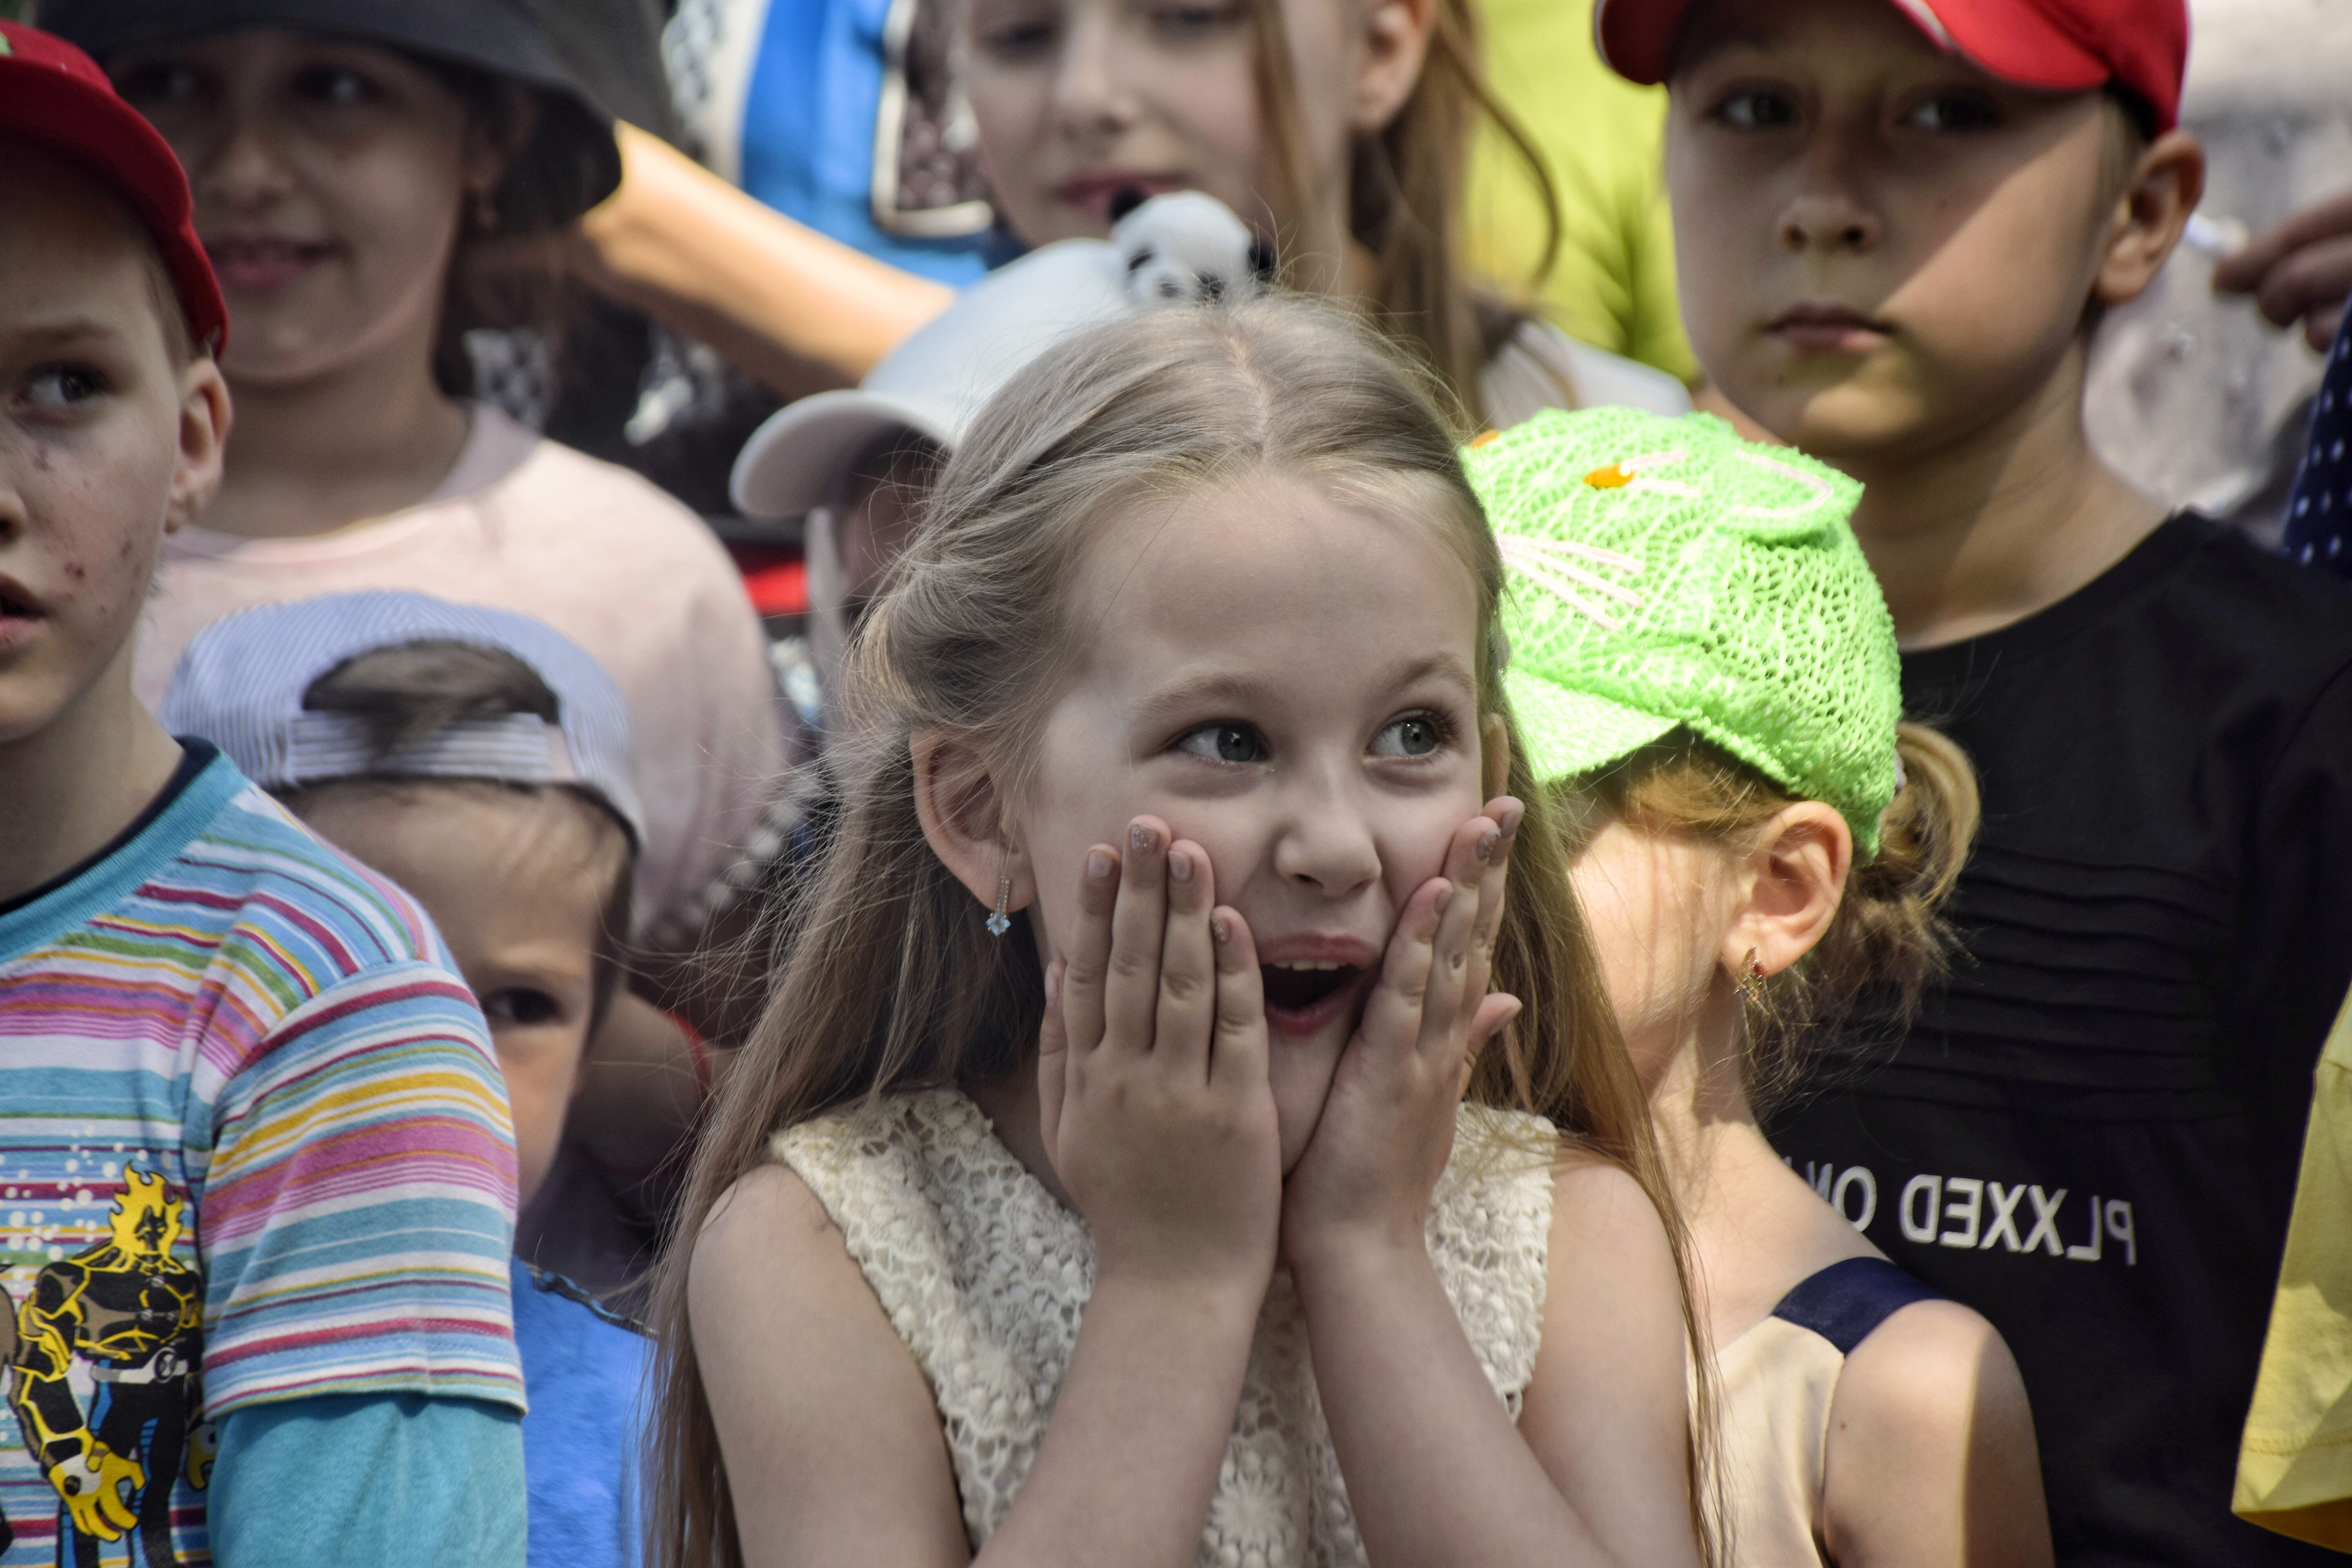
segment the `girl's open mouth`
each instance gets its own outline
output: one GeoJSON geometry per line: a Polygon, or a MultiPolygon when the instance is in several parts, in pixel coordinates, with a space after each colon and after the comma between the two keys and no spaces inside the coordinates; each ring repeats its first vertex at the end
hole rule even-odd
{"type": "Polygon", "coordinates": [[[1270,1032],[1286,1037],[1307,1037],[1320,1033],[1334,1017],[1355,1005],[1369,971],[1357,965],[1320,961],[1297,961],[1259,965],[1270,1032]]]}

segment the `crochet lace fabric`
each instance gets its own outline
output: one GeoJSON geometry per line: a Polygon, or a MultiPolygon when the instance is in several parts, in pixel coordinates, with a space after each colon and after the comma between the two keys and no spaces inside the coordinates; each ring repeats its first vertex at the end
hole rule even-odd
{"type": "Polygon", "coordinates": [[[1510,572],[1502,623],[1510,646],[1507,689],[1540,776],[1547,781],[1589,773],[1684,725],[1801,795],[1835,805],[1852,825],[1861,859],[1876,853],[1880,816],[1896,791],[1895,727],[1901,706],[1899,659],[1891,616],[1847,521],[1862,492],[1853,480],[1800,453],[1747,443],[1710,415],[1669,419],[1626,408],[1549,412],[1471,448],[1465,459],[1510,572]]]}
{"type": "MultiPolygon", "coordinates": [[[[932,1388],[956,1473],[967,1531],[975,1552],[1001,1523],[1035,1454],[1068,1363],[1096,1271],[1092,1240],[1081,1218],[1060,1205],[995,1137],[986,1118],[961,1091],[936,1089],[887,1098],[778,1133],[772,1150],[818,1196],[932,1388]]],[[[1204,1568],[1362,1564],[1367,1561],[1317,1395],[1302,1311],[1286,1273],[1277,1273],[1263,1310],[1197,1562],[1204,1568]]],[[[1549,1163],[1525,1150],[1548,1146],[1551,1129],[1538,1119],[1464,1107],[1454,1155],[1437,1192],[1427,1230],[1433,1261],[1484,1371],[1516,1420],[1538,1346],[1552,1194],[1549,1163]]]]}

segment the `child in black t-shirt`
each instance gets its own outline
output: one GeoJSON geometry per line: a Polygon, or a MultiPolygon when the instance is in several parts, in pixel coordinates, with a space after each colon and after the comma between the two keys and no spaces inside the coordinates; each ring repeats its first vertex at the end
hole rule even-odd
{"type": "Polygon", "coordinates": [[[1908,711],[1937,721],[1972,752],[1984,787],[1984,835],[1951,910],[1967,954],[1890,1054],[1883,1025],[1872,1071],[1793,1111],[1773,1140],[1822,1191],[1864,1170],[1879,1195],[1866,1232],[1895,1262],[1990,1318],[2014,1350],[2032,1400],[2061,1563],[2222,1565],[2295,1561],[2305,1549],[2231,1519],[2231,1472],[2278,1255],[2314,1058],[2352,966],[2352,592],[2264,555],[2194,515],[2169,518],[2091,453],[2080,419],[2085,350],[2097,314],[2138,294],[2161,268],[2201,190],[2203,154],[2174,124],[2188,32],[2180,0],[1602,0],[1601,47],[1624,75],[1671,87],[1668,164],[1691,336],[1710,380],[1769,430],[1865,482],[1853,523],[1896,618],[1908,711]]]}

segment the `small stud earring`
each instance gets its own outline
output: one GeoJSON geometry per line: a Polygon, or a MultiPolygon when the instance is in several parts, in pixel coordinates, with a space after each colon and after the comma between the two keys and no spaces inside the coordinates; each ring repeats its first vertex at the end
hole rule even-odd
{"type": "Polygon", "coordinates": [[[1752,1005],[1760,1000],[1765,987],[1766,976],[1758,956],[1756,948],[1751,947],[1748,952],[1744,963],[1744,971],[1736,981],[1736,988],[1743,1003],[1752,1005]]]}
{"type": "Polygon", "coordinates": [[[1001,875],[999,897],[995,910],[986,919],[985,927],[992,937],[1001,938],[1009,928],[1011,923],[1007,912],[1010,889],[1008,877],[1001,875]]]}

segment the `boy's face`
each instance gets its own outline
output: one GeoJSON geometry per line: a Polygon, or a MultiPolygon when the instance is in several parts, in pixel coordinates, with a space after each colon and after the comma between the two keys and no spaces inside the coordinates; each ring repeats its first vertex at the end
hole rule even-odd
{"type": "Polygon", "coordinates": [[[49,731],[109,670],[125,662],[163,535],[189,519],[216,488],[228,418],[227,393],[208,357],[182,362],[161,319],[149,239],[129,211],[72,163],[26,144],[0,142],[0,748],[49,731]]]}
{"type": "Polygon", "coordinates": [[[1673,80],[1667,161],[1687,326],[1701,363],[1734,403],[1780,437],[1826,458],[1899,456],[1916,444],[1944,441],[2032,403],[2077,340],[2087,303],[2116,292],[2108,249],[2123,209],[2122,122],[2101,93],[2050,94],[2012,87],[1934,46],[1886,0],[1720,0],[1694,14],[1692,42],[1673,80]]]}
{"type": "Polygon", "coordinates": [[[627,871],[625,837],[601,810],[562,791],[520,792],[495,785],[431,783],[326,785],[299,802],[303,819],[322,837],[404,889],[425,908],[485,1014],[509,1100],[518,1152],[520,1201],[527,1204],[543,1184],[560,1146],[569,1106],[579,1087],[593,1018],[601,926],[616,879],[627,871]]]}

